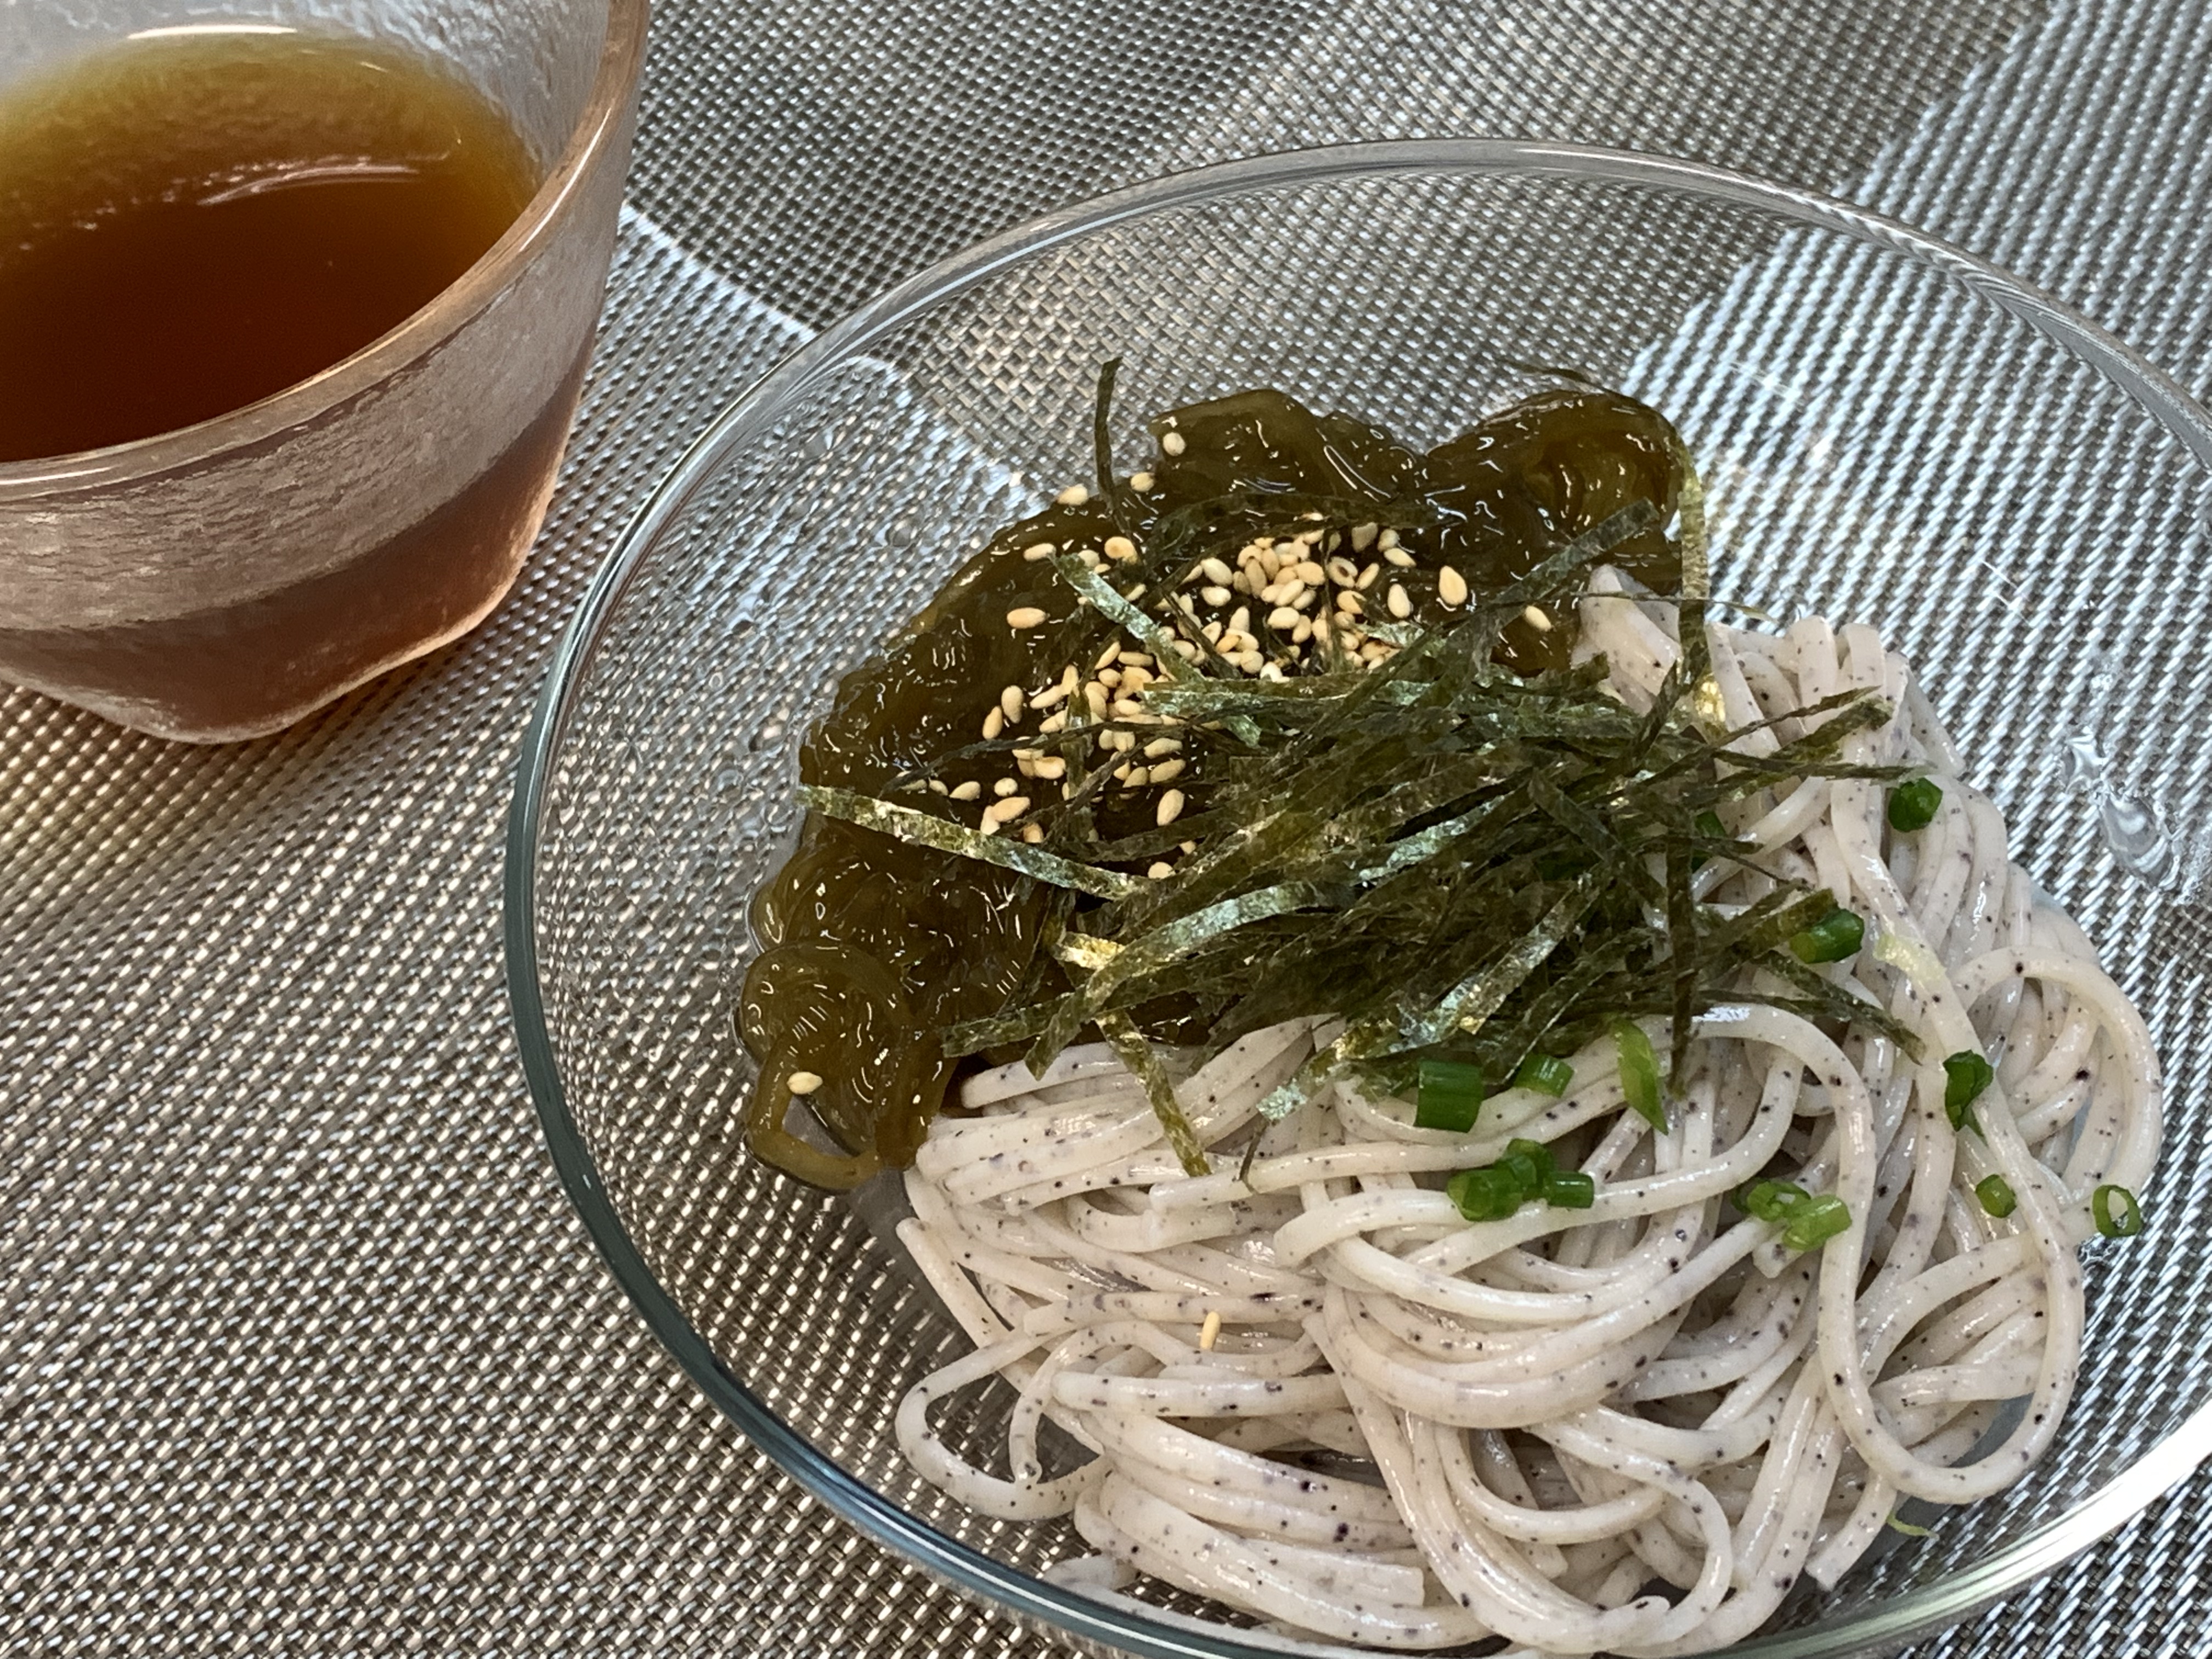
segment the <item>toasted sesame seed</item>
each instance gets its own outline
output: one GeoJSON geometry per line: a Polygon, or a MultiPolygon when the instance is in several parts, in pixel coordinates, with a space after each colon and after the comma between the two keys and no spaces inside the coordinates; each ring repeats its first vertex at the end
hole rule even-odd
{"type": "Polygon", "coordinates": [[[998,821],[990,817],[987,811],[979,823],[977,828],[980,834],[988,836],[998,834],[1001,827],[998,821]]]}
{"type": "Polygon", "coordinates": [[[1054,556],[1058,550],[1056,544],[1050,542],[1040,542],[1028,546],[1024,550],[1023,557],[1026,562],[1036,562],[1047,561],[1054,556]]]}
{"type": "Polygon", "coordinates": [[[1121,671],[1115,667],[1108,667],[1098,671],[1097,677],[1100,684],[1109,688],[1118,688],[1122,684],[1123,677],[1121,671]]]}
{"type": "Polygon", "coordinates": [[[1393,582],[1386,592],[1386,605],[1391,617],[1402,620],[1411,617],[1413,609],[1411,599],[1401,584],[1393,582]]]}
{"type": "Polygon", "coordinates": [[[1279,632],[1294,629],[1302,624],[1304,620],[1299,612],[1285,605],[1278,607],[1271,611],[1267,620],[1267,625],[1279,632]]]}
{"type": "Polygon", "coordinates": [[[1155,880],[1166,879],[1173,874],[1173,867],[1164,861],[1157,861],[1148,868],[1147,874],[1150,878],[1155,880]]]}
{"type": "Polygon", "coordinates": [[[1415,562],[1413,556],[1401,548],[1394,545],[1384,550],[1383,557],[1390,565],[1401,568],[1411,568],[1415,562]]]}
{"type": "Polygon", "coordinates": [[[1002,777],[995,781],[993,786],[993,792],[995,796],[1004,798],[1013,794],[1019,787],[1016,780],[1012,777],[1002,777]]]}
{"type": "Polygon", "coordinates": [[[1290,579],[1279,586],[1277,604],[1297,607],[1304,602],[1310,592],[1307,583],[1297,579],[1290,579]]]}
{"type": "Polygon", "coordinates": [[[985,816],[1002,824],[1013,821],[1028,811],[1030,805],[1029,797],[1013,794],[997,800],[985,809],[985,816]]]}
{"type": "Polygon", "coordinates": [[[1114,775],[1121,781],[1125,788],[1134,789],[1145,787],[1151,781],[1149,769],[1132,763],[1115,769],[1114,775]]]}
{"type": "Polygon", "coordinates": [[[1378,535],[1378,526],[1371,522],[1355,526],[1352,532],[1352,544],[1356,551],[1364,552],[1376,544],[1378,535]]]}
{"type": "Polygon", "coordinates": [[[1126,731],[1115,730],[1105,734],[1110,741],[1109,746],[1118,751],[1126,753],[1135,748],[1137,740],[1134,733],[1126,731]]]}
{"type": "Polygon", "coordinates": [[[1149,471],[1139,471],[1130,475],[1128,480],[1131,489],[1140,494],[1149,492],[1154,486],[1154,476],[1149,471]]]}
{"type": "Polygon", "coordinates": [[[1123,697],[1115,701],[1111,707],[1113,714],[1118,718],[1126,720],[1133,718],[1142,713],[1142,704],[1133,698],[1123,697]]]}
{"type": "Polygon", "coordinates": [[[1314,624],[1302,617],[1292,631],[1291,638],[1295,644],[1302,645],[1313,636],[1314,624]]]}
{"type": "Polygon", "coordinates": [[[948,787],[941,779],[931,778],[928,781],[928,788],[933,792],[940,795],[949,794],[948,787]]]}
{"type": "Polygon", "coordinates": [[[1439,569],[1437,580],[1439,598],[1445,605],[1455,608],[1464,605],[1468,598],[1469,590],[1465,579],[1451,566],[1444,566],[1439,569]]]}
{"type": "Polygon", "coordinates": [[[1337,594],[1335,602],[1337,610],[1346,617],[1357,617],[1364,615],[1364,606],[1357,593],[1351,591],[1343,591],[1337,594]]]}
{"type": "Polygon", "coordinates": [[[1135,559],[1138,556],[1138,550],[1131,539],[1120,534],[1108,537],[1103,544],[1104,556],[1111,561],[1125,562],[1135,559]]]}
{"type": "Polygon", "coordinates": [[[1155,784],[1165,783],[1180,775],[1185,768],[1186,762],[1180,757],[1171,757],[1154,763],[1150,769],[1150,781],[1155,784]]]}
{"type": "Polygon", "coordinates": [[[1095,720],[1105,719],[1109,700],[1108,689],[1098,681],[1093,680],[1084,686],[1085,699],[1091,718],[1095,720]]]}
{"type": "Polygon", "coordinates": [[[1070,684],[1064,680],[1043,690],[1030,694],[1027,700],[1029,708],[1033,710],[1041,711],[1048,709],[1067,698],[1073,688],[1070,684]]]}
{"type": "Polygon", "coordinates": [[[1160,446],[1163,453],[1170,457],[1181,456],[1185,451],[1186,441],[1181,433],[1170,430],[1163,434],[1160,440],[1160,446]]]}
{"type": "Polygon", "coordinates": [[[995,740],[1000,737],[1004,728],[1005,718],[1002,709],[995,705],[985,714],[981,726],[982,736],[986,741],[995,740]]]}
{"type": "Polygon", "coordinates": [[[1200,599],[1209,605],[1219,606],[1227,605],[1232,597],[1232,591],[1224,586],[1211,585],[1200,589],[1200,599]]]}
{"type": "Polygon", "coordinates": [[[1039,732],[1043,734],[1056,734],[1066,730],[1069,716],[1064,708],[1052,714],[1040,722],[1039,732]]]}
{"type": "Polygon", "coordinates": [[[1372,587],[1381,574],[1383,568],[1379,561],[1370,563],[1360,571],[1356,585],[1361,592],[1365,592],[1372,587]]]}
{"type": "Polygon", "coordinates": [[[1153,659],[1150,653],[1121,648],[1119,652],[1120,660],[1125,669],[1131,666],[1150,669],[1153,665],[1153,659]]]}
{"type": "Polygon", "coordinates": [[[1000,706],[1005,720],[1010,724],[1018,722],[1024,710],[1026,700],[1022,688],[1010,684],[1003,688],[1000,696],[1000,706]]]}
{"type": "Polygon", "coordinates": [[[1171,641],[1178,656],[1186,662],[1195,661],[1201,653],[1200,647],[1187,640],[1177,639],[1171,641]]]}
{"type": "Polygon", "coordinates": [[[1340,586],[1350,586],[1357,580],[1358,567],[1350,560],[1339,556],[1329,558],[1326,567],[1329,580],[1340,586]]]}
{"type": "Polygon", "coordinates": [[[1284,678],[1281,665],[1273,661],[1266,661],[1255,671],[1259,678],[1265,680],[1279,681],[1284,678]]]}
{"type": "Polygon", "coordinates": [[[1160,797],[1156,812],[1156,823],[1163,828],[1176,820],[1182,810],[1185,801],[1184,794],[1179,789],[1170,788],[1160,797]]]}
{"type": "Polygon", "coordinates": [[[1179,738],[1163,737],[1148,741],[1144,746],[1142,752],[1148,760],[1179,752],[1182,747],[1182,742],[1179,738]]]}
{"type": "Polygon", "coordinates": [[[1020,833],[1021,839],[1024,843],[1035,844],[1042,842],[1044,837],[1044,832],[1041,825],[1031,822],[1023,824],[1020,833]]]}
{"type": "Polygon", "coordinates": [[[1399,546],[1401,540],[1399,532],[1394,527],[1386,527],[1382,530],[1376,540],[1377,548],[1386,552],[1399,546]]]}
{"type": "Polygon", "coordinates": [[[1198,1344],[1201,1352],[1212,1352],[1215,1348],[1223,1324],[1222,1317],[1218,1310],[1209,1309],[1201,1325],[1198,1344]]]}
{"type": "Polygon", "coordinates": [[[1532,604],[1524,608],[1522,617],[1539,634],[1550,632],[1553,625],[1552,618],[1543,609],[1532,604]]]}
{"type": "Polygon", "coordinates": [[[789,1073],[786,1079],[786,1085],[791,1095],[807,1096],[817,1091],[823,1085],[824,1080],[821,1076],[810,1071],[798,1070],[789,1073]]]}
{"type": "Polygon", "coordinates": [[[1064,777],[1066,770],[1066,763],[1064,758],[1055,756],[1048,756],[1033,762],[1032,766],[1034,776],[1048,781],[1056,781],[1064,777]]]}
{"type": "Polygon", "coordinates": [[[1296,569],[1297,576],[1310,587],[1319,587],[1328,580],[1327,572],[1322,564],[1311,559],[1300,562],[1296,569]]]}
{"type": "Polygon", "coordinates": [[[1228,564],[1218,557],[1208,556],[1200,562],[1199,569],[1209,582],[1217,586],[1227,585],[1232,579],[1233,572],[1228,564]]]}
{"type": "Polygon", "coordinates": [[[950,790],[950,798],[960,801],[974,801],[981,797],[981,787],[979,781],[971,780],[963,782],[950,790]]]}
{"type": "Polygon", "coordinates": [[[1024,606],[1010,610],[1005,617],[1010,628],[1018,630],[1032,629],[1040,625],[1046,620],[1046,614],[1042,609],[1032,606],[1024,606]]]}
{"type": "Polygon", "coordinates": [[[1086,568],[1095,572],[1102,569],[1105,562],[1099,551],[1091,549],[1082,549],[1078,555],[1086,568]]]}
{"type": "Polygon", "coordinates": [[[1090,493],[1085,486],[1077,483],[1069,486],[1060,491],[1054,498],[1056,503],[1062,506],[1073,507],[1085,505],[1090,500],[1090,493]]]}
{"type": "Polygon", "coordinates": [[[1235,654],[1231,659],[1242,671],[1247,673],[1258,673],[1264,659],[1259,650],[1248,645],[1247,648],[1235,654]]]}

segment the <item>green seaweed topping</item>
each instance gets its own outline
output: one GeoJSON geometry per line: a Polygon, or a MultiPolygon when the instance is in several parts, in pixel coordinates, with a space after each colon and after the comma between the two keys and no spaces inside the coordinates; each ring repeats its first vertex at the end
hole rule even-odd
{"type": "MultiPolygon", "coordinates": [[[[1666,1071],[1679,1086],[1694,1018],[1722,1000],[1759,1000],[1819,1018],[1855,1019],[1917,1052],[1915,1036],[1847,982],[1814,970],[1791,948],[1838,930],[1827,895],[1786,882],[1732,915],[1698,901],[1690,879],[1696,860],[1747,859],[1752,849],[1714,830],[1717,807],[1807,775],[1898,778],[1899,770],[1845,764],[1844,738],[1889,717],[1888,707],[1863,690],[1825,701],[1820,724],[1762,757],[1743,742],[1775,720],[1716,731],[1698,708],[1692,681],[1671,674],[1650,709],[1629,709],[1607,690],[1602,659],[1523,676],[1497,666],[1495,617],[1478,605],[1375,666],[1279,682],[1192,678],[1146,688],[1146,711],[1178,722],[1193,808],[1174,824],[1106,842],[1066,817],[1104,786],[1103,770],[1087,775],[1063,808],[1043,808],[1052,851],[966,831],[926,811],[886,828],[1102,899],[1049,951],[1066,978],[1001,1012],[939,1033],[948,1054],[1021,1041],[1038,1072],[1087,1028],[1114,1025],[1208,1056],[1250,1032],[1291,1018],[1337,1017],[1342,1030],[1261,1104],[1264,1117],[1279,1118],[1340,1077],[1414,1096],[1425,1060],[1474,1067],[1495,1089],[1528,1061],[1569,1052],[1623,1020],[1663,1019],[1673,1038],[1666,1071]],[[1162,880],[1139,880],[1122,869],[1189,848],[1162,880]]],[[[1553,579],[1578,584],[1620,527],[1600,525],[1553,579]]],[[[1613,518],[1649,526],[1654,508],[1613,518]]]]}

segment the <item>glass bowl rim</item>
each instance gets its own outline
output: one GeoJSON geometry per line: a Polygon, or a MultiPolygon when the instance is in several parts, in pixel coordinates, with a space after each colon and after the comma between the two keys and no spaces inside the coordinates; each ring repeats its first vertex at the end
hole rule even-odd
{"type": "Polygon", "coordinates": [[[246,405],[186,426],[111,446],[61,455],[0,464],[0,503],[31,502],[44,495],[117,487],[161,475],[268,441],[309,422],[384,382],[425,356],[486,309],[563,223],[580,181],[617,136],[643,67],[650,0],[607,0],[605,33],[586,104],[545,177],[514,223],[458,279],[392,330],[316,374],[246,405]]]}
{"type": "MultiPolygon", "coordinates": [[[[797,348],[714,417],[638,511],[592,580],[557,644],[521,747],[505,849],[503,929],[509,993],[520,1057],[555,1169],[600,1255],[647,1326],[708,1400],[800,1487],[860,1531],[927,1571],[1024,1619],[1147,1659],[1258,1659],[1283,1651],[1143,1617],[1004,1564],[939,1533],[850,1474],[726,1370],[655,1277],[616,1212],[566,1099],[544,1016],[534,927],[535,852],[553,765],[605,623],[659,532],[727,453],[766,430],[788,400],[817,374],[934,307],[1036,254],[1132,218],[1225,196],[1349,177],[1408,173],[1559,175],[1668,188],[1757,209],[1899,252],[1932,266],[2070,352],[2148,412],[2212,475],[2212,414],[2131,347],[2049,295],[1987,261],[1891,218],[1824,194],[1661,154],[1516,139],[1455,138],[1373,142],[1271,153],[1164,176],[1057,210],[981,241],[901,283],[797,348]]],[[[1842,1626],[1754,1638],[1724,1651],[1739,1659],[1822,1659],[1863,1650],[1883,1650],[1966,1618],[2112,1533],[2186,1479],[2212,1451],[2211,1401],[2081,1504],[1971,1566],[1889,1600],[1842,1626]]]]}

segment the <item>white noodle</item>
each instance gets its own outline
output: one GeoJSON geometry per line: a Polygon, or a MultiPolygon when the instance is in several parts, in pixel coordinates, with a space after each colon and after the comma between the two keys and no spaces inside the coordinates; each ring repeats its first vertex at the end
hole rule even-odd
{"type": "MultiPolygon", "coordinates": [[[[1889,831],[1878,785],[1818,778],[1754,796],[1740,816],[1758,868],[1714,860],[1694,879],[1701,902],[1740,908],[1788,875],[1820,883],[1869,921],[1868,948],[1838,978],[1920,1035],[1918,1061],[1869,1030],[1833,1038],[1802,1017],[1756,1004],[1717,1008],[1697,1022],[1686,1085],[1662,1133],[1626,1109],[1611,1039],[1578,1054],[1562,1098],[1516,1088],[1490,1099],[1470,1136],[1417,1129],[1408,1102],[1328,1091],[1263,1132],[1249,1173],[1182,1174],[1139,1088],[1102,1045],[1069,1049],[1042,1079],[1004,1066],[963,1085],[969,1116],[937,1120],[906,1182],[915,1213],[898,1235],[977,1349],[916,1385],[896,1415],[898,1441],[921,1473],[968,1504],[1011,1520],[1066,1515],[1098,1554],[1054,1571],[1113,1599],[1132,1569],[1255,1616],[1292,1646],[1434,1650],[1498,1633],[1529,1655],[1683,1655],[1723,1646],[1758,1629],[1802,1573],[1832,1585],[1874,1541],[1901,1496],[1966,1503],[2015,1481],[2051,1442],[2081,1362],[2081,1243],[2096,1184],[2142,1185],[2158,1151],[2160,1079],[2147,1030],[2081,933],[2009,860],[1997,811],[1957,776],[1960,758],[1908,670],[1866,629],[1805,618],[1778,638],[1711,629],[1717,686],[1734,723],[1784,714],[1855,686],[1878,689],[1899,713],[1845,741],[1846,760],[1925,769],[1944,790],[1937,818],[1917,836],[1889,831]],[[1439,1189],[1444,1173],[1493,1160],[1516,1136],[1549,1142],[1599,1182],[1589,1211],[1529,1205],[1508,1219],[1468,1224],[1439,1189]],[[1723,1222],[1723,1200],[1781,1161],[1805,1187],[1844,1198],[1852,1225],[1814,1254],[1793,1255],[1766,1221],[1723,1222]],[[1003,1476],[957,1455],[930,1421],[938,1401],[996,1376],[1017,1390],[1003,1476]],[[1955,1133],[1944,1113],[1942,1057],[1966,1048],[1994,1056],[1998,1076],[1974,1106],[1984,1135],[1955,1133]],[[1038,1448],[1047,1419],[1096,1455],[1049,1479],[1038,1448]],[[1995,1173],[2019,1199],[2009,1218],[1986,1215],[1972,1189],[1995,1173]],[[2001,1445],[1980,1445],[2004,1401],[2025,1400],[2001,1445]],[[1328,1456],[1364,1459],[1380,1484],[1329,1472],[1328,1456]]],[[[1300,1020],[1248,1037],[1177,1087],[1203,1140],[1241,1150],[1258,1102],[1334,1032],[1300,1020]]],[[[1601,572],[1583,606],[1582,653],[1607,652],[1617,696],[1645,707],[1677,657],[1674,617],[1601,572]]],[[[1790,716],[1749,746],[1768,753],[1818,720],[1790,716]]]]}

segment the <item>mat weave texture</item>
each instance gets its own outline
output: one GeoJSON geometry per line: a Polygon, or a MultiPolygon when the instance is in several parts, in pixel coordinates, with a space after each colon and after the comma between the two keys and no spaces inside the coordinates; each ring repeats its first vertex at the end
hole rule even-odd
{"type": "MultiPolygon", "coordinates": [[[[631,511],[712,414],[798,341],[889,283],[995,228],[1115,185],[1228,155],[1361,137],[1501,132],[1668,150],[1834,191],[1906,217],[2023,272],[2121,332],[2202,395],[2212,387],[2212,18],[2195,0],[1908,4],[1900,0],[1386,0],[1082,7],[1064,0],[669,0],[658,21],[629,216],[585,408],[545,532],[516,593],[482,631],[273,740],[214,751],[157,744],[25,693],[0,693],[0,1655],[718,1654],[1000,1659],[1054,1651],[906,1569],[805,1498],[696,1397],[612,1286],[551,1176],[509,1035],[497,923],[501,836],[517,744],[555,636],[631,511]]],[[[1912,1651],[1918,1659],[1991,1659],[2020,1652],[2180,1659],[2212,1650],[2212,1477],[2201,1475],[2118,1535],[1997,1609],[1912,1651]]]]}

